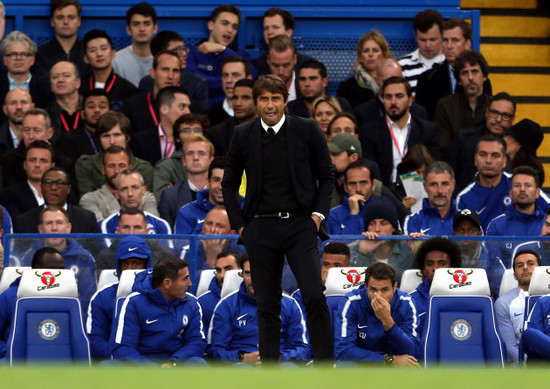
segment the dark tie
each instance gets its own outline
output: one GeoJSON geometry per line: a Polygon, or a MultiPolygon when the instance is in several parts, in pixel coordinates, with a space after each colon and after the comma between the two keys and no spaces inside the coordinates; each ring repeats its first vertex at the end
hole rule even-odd
{"type": "Polygon", "coordinates": [[[267,130],[268,133],[270,137],[273,137],[275,134],[274,129],[270,127],[267,130]]]}

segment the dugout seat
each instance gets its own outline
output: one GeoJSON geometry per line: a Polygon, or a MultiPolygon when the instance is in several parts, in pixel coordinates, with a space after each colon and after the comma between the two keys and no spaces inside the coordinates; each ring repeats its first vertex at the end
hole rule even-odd
{"type": "Polygon", "coordinates": [[[539,266],[534,268],[528,291],[528,297],[526,297],[525,311],[524,320],[527,320],[528,317],[535,304],[539,298],[545,295],[550,294],[550,266],[539,266]]]}
{"type": "Polygon", "coordinates": [[[505,294],[509,291],[517,287],[518,287],[518,282],[515,278],[514,275],[514,270],[512,269],[506,269],[503,274],[500,285],[499,292],[499,297],[505,294]]]}
{"type": "Polygon", "coordinates": [[[145,270],[128,269],[130,270],[124,270],[121,275],[117,290],[115,312],[115,317],[117,317],[121,307],[125,299],[132,291],[132,289],[136,275],[145,270]]]}
{"type": "Polygon", "coordinates": [[[425,335],[423,341],[424,367],[431,367],[439,365],[463,363],[476,364],[482,363],[496,365],[503,367],[506,356],[504,344],[500,338],[495,322],[493,302],[485,269],[474,269],[446,268],[436,270],[430,290],[430,299],[425,328],[425,335]]]}
{"type": "Polygon", "coordinates": [[[239,269],[235,270],[229,270],[225,273],[224,280],[221,290],[220,295],[220,299],[222,299],[226,296],[235,291],[238,290],[243,280],[242,274],[242,270],[239,269]]]}
{"type": "Polygon", "coordinates": [[[196,296],[199,297],[208,291],[212,279],[215,277],[216,273],[214,269],[206,269],[201,271],[201,272],[197,289],[196,296]]]}
{"type": "Polygon", "coordinates": [[[422,282],[423,276],[421,271],[417,269],[408,269],[403,272],[400,284],[399,289],[407,293],[410,293],[417,289],[417,288],[422,282]]]}
{"type": "Polygon", "coordinates": [[[4,292],[18,277],[20,277],[25,269],[31,269],[29,267],[10,266],[12,267],[7,267],[3,269],[2,275],[0,279],[0,293],[4,292]]]}
{"type": "Polygon", "coordinates": [[[8,357],[10,366],[21,365],[26,362],[70,362],[91,363],[88,339],[85,334],[76,280],[72,270],[46,269],[25,269],[18,290],[14,317],[8,341],[8,357]]]}
{"type": "Polygon", "coordinates": [[[119,280],[116,273],[116,269],[106,269],[102,270],[98,279],[97,287],[97,291],[102,289],[106,286],[113,283],[118,282],[119,282],[119,280]]]}

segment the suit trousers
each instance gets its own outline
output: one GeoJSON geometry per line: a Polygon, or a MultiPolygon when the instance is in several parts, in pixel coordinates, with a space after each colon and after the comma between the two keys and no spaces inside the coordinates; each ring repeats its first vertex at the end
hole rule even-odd
{"type": "Polygon", "coordinates": [[[259,350],[262,361],[278,361],[280,353],[281,303],[281,281],[285,256],[298,283],[306,310],[307,324],[313,356],[316,361],[333,360],[333,350],[330,312],[323,292],[325,288],[321,278],[320,255],[319,255],[316,223],[307,215],[297,215],[287,219],[275,218],[253,218],[246,223],[242,238],[250,258],[251,273],[258,309],[259,350]]]}

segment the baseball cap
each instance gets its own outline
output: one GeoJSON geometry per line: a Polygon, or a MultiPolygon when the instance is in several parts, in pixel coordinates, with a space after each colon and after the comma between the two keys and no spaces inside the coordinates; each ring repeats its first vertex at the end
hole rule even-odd
{"type": "Polygon", "coordinates": [[[362,158],[362,148],[360,143],[358,139],[354,135],[345,133],[335,135],[328,143],[329,153],[338,154],[345,151],[350,153],[354,153],[358,154],[359,158],[362,158]]]}
{"type": "Polygon", "coordinates": [[[142,238],[134,235],[129,235],[120,241],[117,247],[116,252],[116,260],[124,260],[130,258],[142,258],[147,259],[152,257],[152,255],[149,246],[146,241],[142,238]]]}
{"type": "Polygon", "coordinates": [[[473,223],[481,230],[482,230],[480,223],[480,220],[478,215],[475,211],[468,209],[463,209],[455,213],[453,221],[453,229],[455,229],[459,221],[466,219],[470,220],[473,223]]]}

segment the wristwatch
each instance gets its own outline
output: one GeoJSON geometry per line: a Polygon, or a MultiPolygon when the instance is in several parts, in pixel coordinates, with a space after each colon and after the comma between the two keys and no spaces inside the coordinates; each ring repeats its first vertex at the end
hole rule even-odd
{"type": "Polygon", "coordinates": [[[394,358],[393,354],[386,354],[384,360],[385,364],[388,365],[393,365],[394,359],[394,358]]]}

